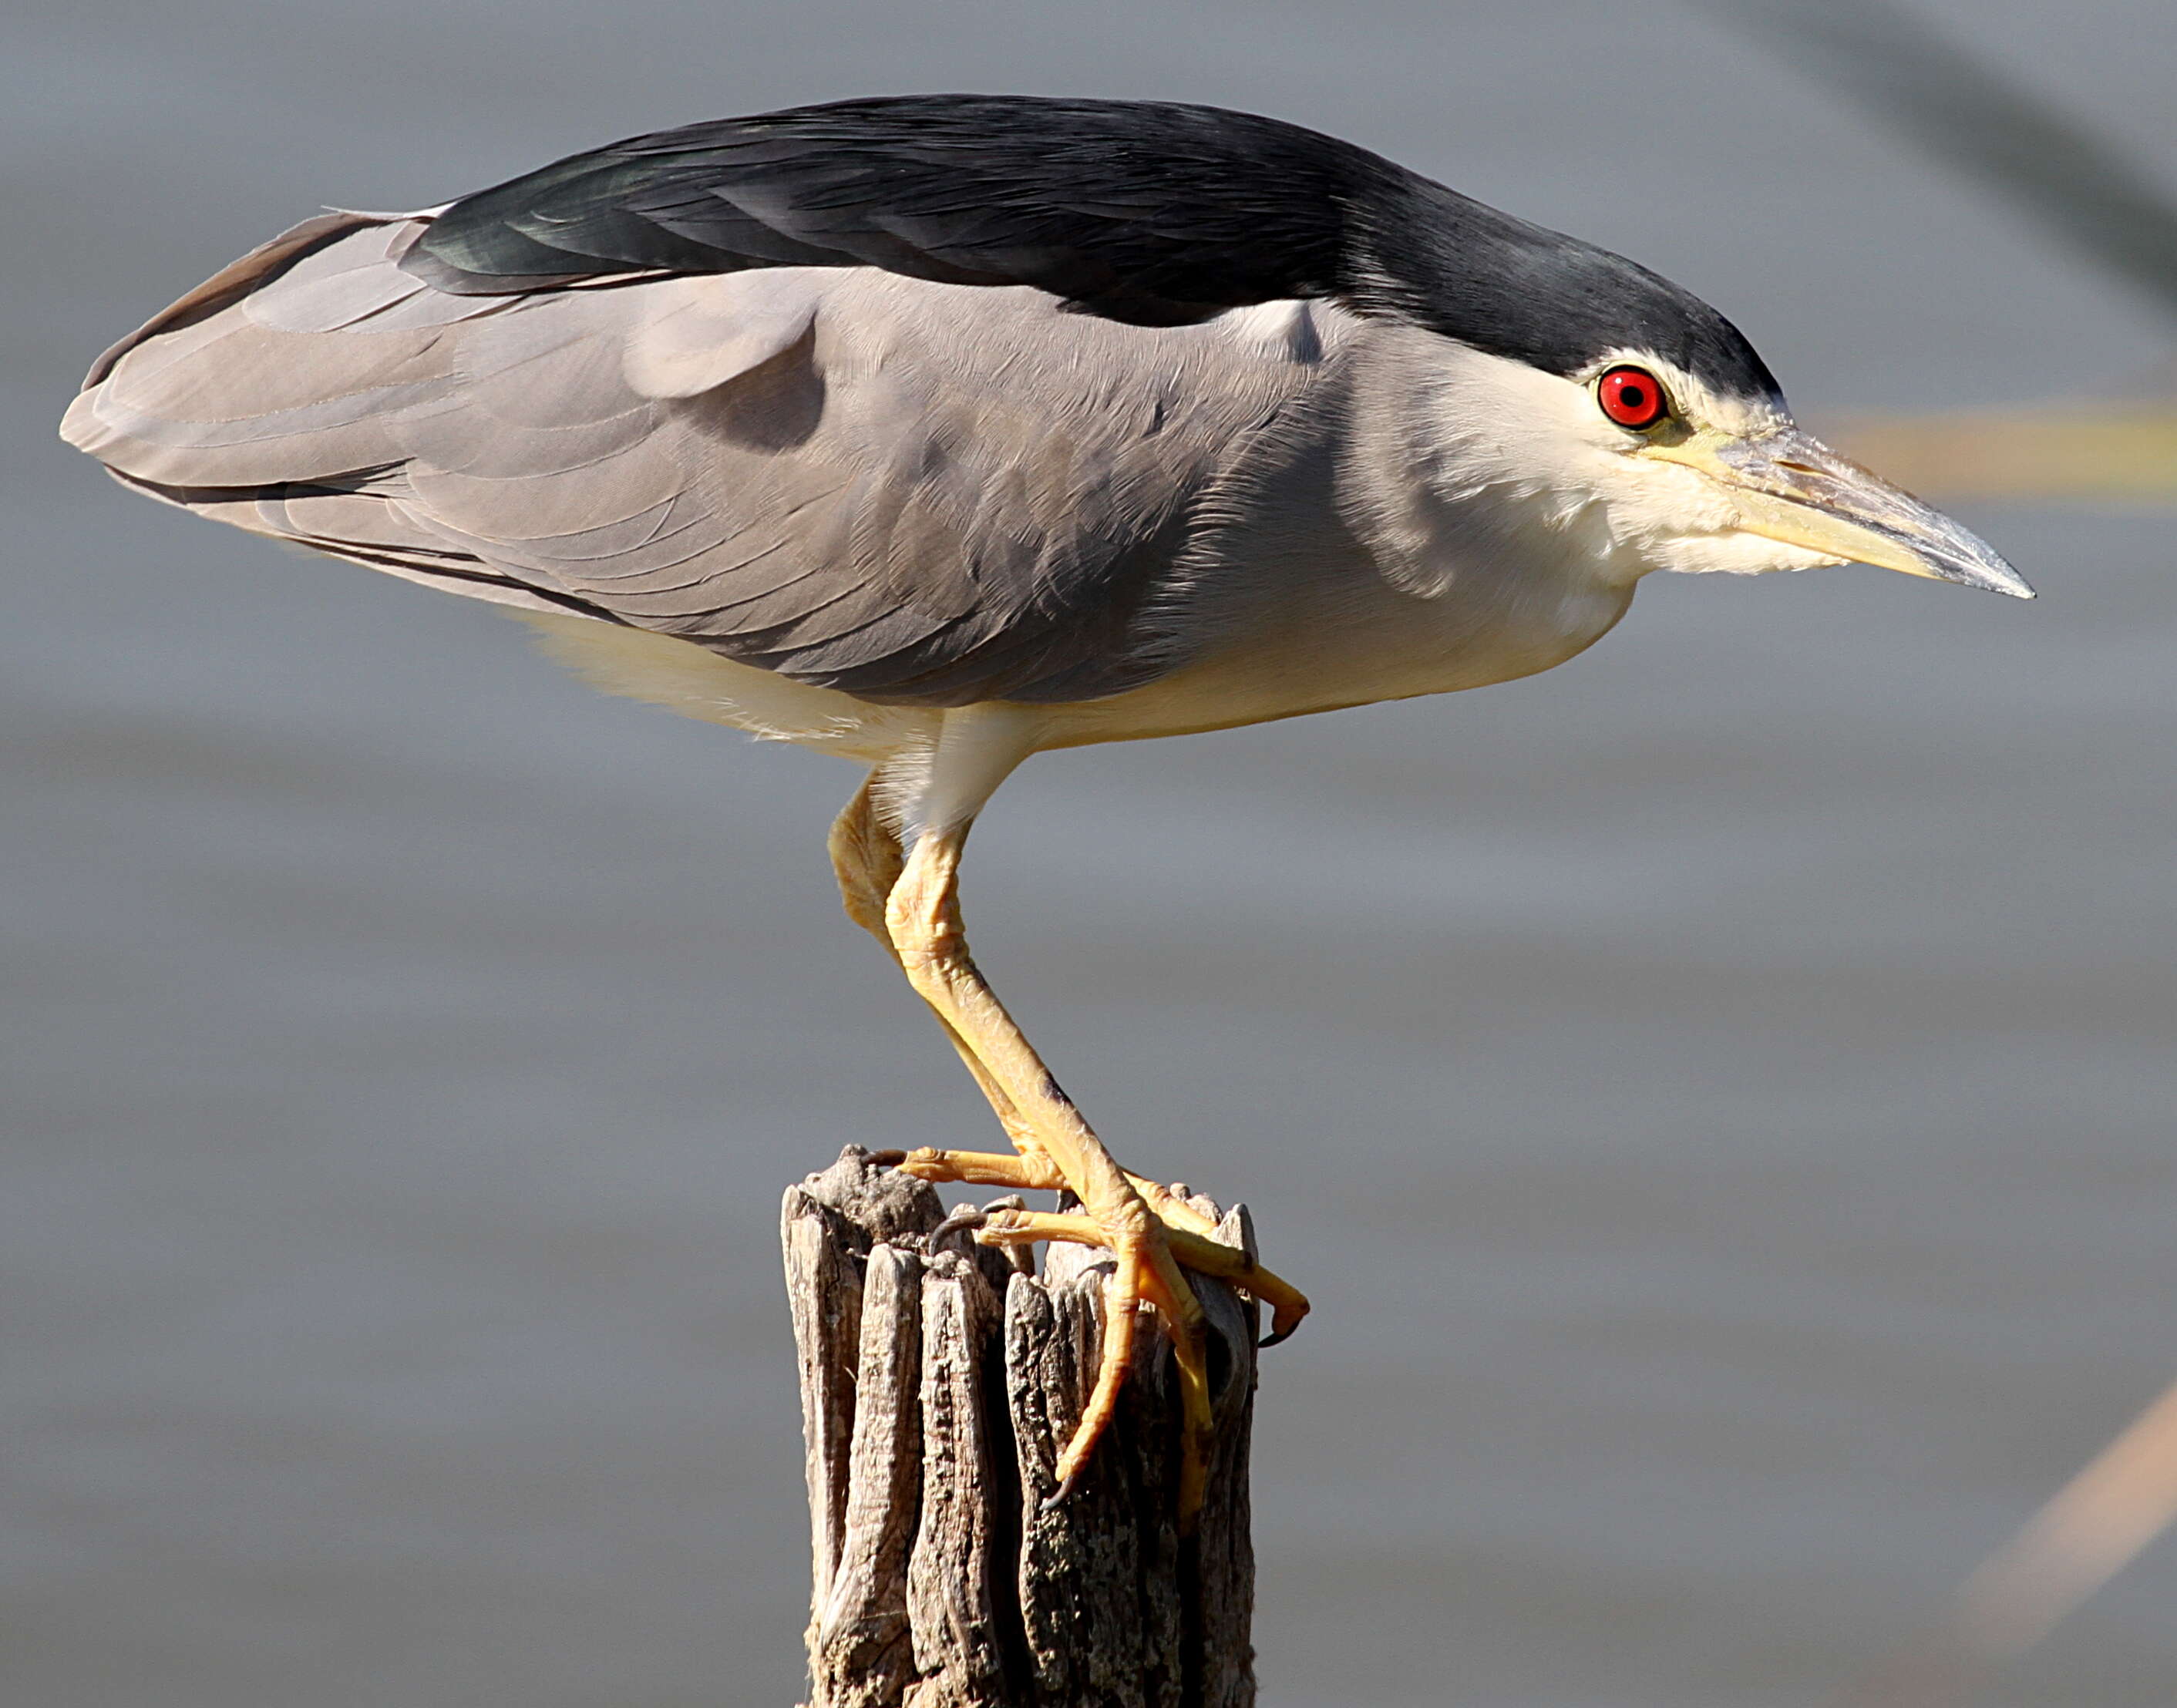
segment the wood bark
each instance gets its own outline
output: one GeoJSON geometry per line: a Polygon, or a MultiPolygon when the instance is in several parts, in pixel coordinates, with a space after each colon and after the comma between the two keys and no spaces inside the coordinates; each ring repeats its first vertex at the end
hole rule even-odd
{"type": "MultiPolygon", "coordinates": [[[[1147,1323],[1117,1422],[1072,1494],[1056,1503],[1055,1461],[1079,1417],[1094,1370],[1107,1258],[1088,1247],[1054,1247],[1039,1277],[1025,1263],[949,1235],[929,1248],[945,1212],[936,1191],[848,1148],[833,1166],[786,1191],[781,1229],[799,1358],[811,1525],[810,1708],[1251,1708],[1256,1698],[1250,1633],[1253,1573],[1247,1474],[1260,1316],[1253,1302],[1222,1284],[1192,1277],[1207,1312],[1217,1431],[1204,1509],[1194,1536],[1178,1534],[1179,1407],[1169,1344],[1147,1323]]],[[[1252,1247],[1245,1209],[1220,1218],[1219,1239],[1252,1247]]]]}

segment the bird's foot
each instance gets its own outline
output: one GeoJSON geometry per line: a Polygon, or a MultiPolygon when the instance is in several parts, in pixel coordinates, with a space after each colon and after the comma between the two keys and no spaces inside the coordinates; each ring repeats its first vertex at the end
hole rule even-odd
{"type": "MultiPolygon", "coordinates": [[[[1306,1295],[1241,1251],[1214,1240],[1217,1225],[1171,1187],[1128,1171],[1126,1176],[1164,1231],[1177,1267],[1225,1281],[1271,1309],[1271,1332],[1259,1343],[1267,1348],[1289,1338],[1311,1308],[1306,1295]]],[[[1054,1164],[1038,1154],[1006,1154],[925,1148],[879,1155],[909,1175],[936,1184],[966,1183],[993,1186],[1014,1191],[1070,1189],[1054,1164]]],[[[1021,1211],[1044,1231],[1022,1235],[1014,1226],[986,1217],[974,1234],[979,1242],[1009,1246],[1056,1239],[1110,1248],[1094,1219],[1081,1214],[1043,1215],[1021,1211]]]]}
{"type": "MultiPolygon", "coordinates": [[[[979,1244],[1016,1248],[1049,1240],[1095,1247],[1111,1253],[1115,1268],[1105,1287],[1105,1323],[1096,1378],[1077,1429],[1057,1463],[1057,1501],[1069,1494],[1116,1412],[1120,1388],[1131,1361],[1137,1315],[1143,1301],[1153,1304],[1174,1344],[1184,1420],[1178,1514],[1182,1529],[1190,1531],[1202,1503],[1213,1424],[1203,1312],[1182,1270],[1222,1279],[1272,1307],[1273,1330],[1265,1345],[1288,1336],[1309,1308],[1305,1296],[1245,1252],[1210,1238],[1216,1225],[1169,1187],[1129,1175],[1105,1203],[1085,1204],[1081,1211],[1051,1214],[1002,1205],[947,1217],[947,1228],[969,1228],[979,1244]]],[[[1069,1184],[1045,1157],[921,1149],[903,1154],[895,1165],[919,1178],[1031,1190],[1065,1190],[1069,1184]]]]}

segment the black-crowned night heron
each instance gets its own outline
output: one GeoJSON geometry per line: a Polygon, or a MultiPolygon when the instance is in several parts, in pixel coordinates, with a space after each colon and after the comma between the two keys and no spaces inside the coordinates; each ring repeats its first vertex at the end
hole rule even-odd
{"type": "Polygon", "coordinates": [[[603,685],[701,718],[844,755],[870,768],[830,843],[848,912],[886,947],[943,1023],[1015,1147],[1012,1155],[917,1150],[903,1165],[926,1179],[1072,1191],[1079,1214],[994,1214],[985,1240],[1079,1239],[1114,1256],[1099,1378],[1061,1471],[1070,1481],[1111,1414],[1144,1298],[1174,1334],[1196,1466],[1208,1412],[1199,1314],[1183,1269],[1229,1277],[1269,1303],[1281,1335],[1307,1308],[1292,1288],[1222,1246],[1169,1190],[1120,1167],[993,995],[967,953],[955,881],[968,827],[1004,777],[1039,750],[1192,732],[1499,682],[1561,663],[1612,628],[1650,570],[1745,574],[1859,561],[2021,596],[2031,590],[1978,538],[1803,434],[1749,341],[1707,304],[1628,259],[1497,212],[1348,144],[1275,121],[1193,105],[950,96],[855,101],[698,125],[611,145],[425,212],[313,218],[226,268],[99,360],[63,430],[131,488],[243,528],[516,608],[603,685]]]}

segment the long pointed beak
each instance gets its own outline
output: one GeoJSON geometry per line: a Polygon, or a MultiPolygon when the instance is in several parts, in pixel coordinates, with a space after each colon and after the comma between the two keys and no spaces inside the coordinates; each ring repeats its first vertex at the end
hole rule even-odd
{"type": "Polygon", "coordinates": [[[1756,437],[1741,438],[1704,432],[1677,446],[1656,446],[1650,454],[1694,466],[1722,484],[1739,506],[1742,529],[1847,561],[1857,561],[2023,598],[2036,597],[2031,587],[1983,541],[1945,516],[1836,452],[1793,425],[1756,437]]]}

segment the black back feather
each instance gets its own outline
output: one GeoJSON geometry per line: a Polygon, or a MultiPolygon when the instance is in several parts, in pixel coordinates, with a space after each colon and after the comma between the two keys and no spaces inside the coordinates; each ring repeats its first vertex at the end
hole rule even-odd
{"type": "Polygon", "coordinates": [[[691,125],[583,153],[452,203],[402,264],[442,291],[485,295],[551,288],[630,274],[725,272],[783,265],[870,266],[942,283],[1035,286],[1082,312],[1141,326],[1191,325],[1235,307],[1285,298],[1330,298],[1562,374],[1576,374],[1618,347],[1651,349],[1729,394],[1774,398],[1776,382],[1737,328],[1699,298],[1622,257],[1498,212],[1348,143],[1274,119],[1197,105],[1007,96],[921,95],[850,101],[691,125]]]}

